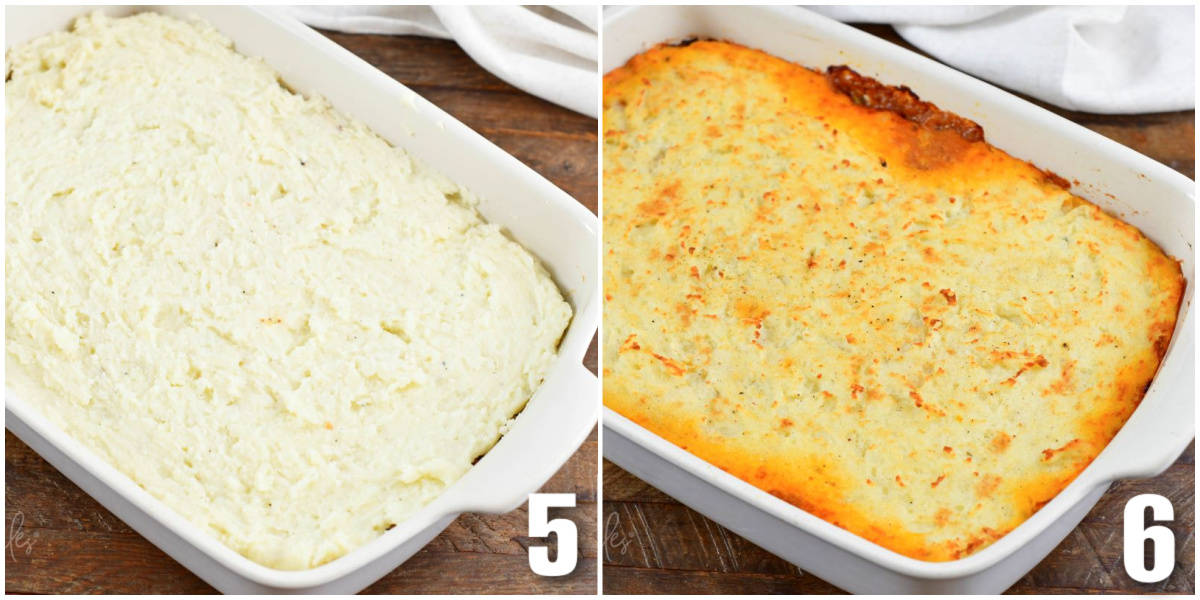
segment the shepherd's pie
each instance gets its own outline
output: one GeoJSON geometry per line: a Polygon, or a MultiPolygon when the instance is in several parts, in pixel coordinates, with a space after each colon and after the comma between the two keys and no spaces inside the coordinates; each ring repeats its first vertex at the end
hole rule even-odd
{"type": "Polygon", "coordinates": [[[83,17],[72,28],[12,48],[6,55],[6,365],[28,381],[24,394],[45,416],[188,520],[247,557],[272,568],[301,569],[325,563],[373,539],[435,498],[495,443],[547,373],[571,312],[553,281],[530,254],[477,214],[472,193],[437,174],[322,100],[289,92],[265,63],[236,54],[230,41],[205,23],[145,13],[126,18],[83,17]]]}
{"type": "Polygon", "coordinates": [[[1064,180],[987,144],[978,125],[921,101],[908,89],[888,87],[841,67],[817,72],[733,43],[697,41],[652,48],[606,76],[603,91],[604,272],[603,376],[605,405],[705,460],[842,528],[909,557],[940,562],[968,556],[1012,530],[1058,493],[1103,449],[1138,405],[1170,341],[1184,284],[1179,265],[1133,227],[1067,191],[1064,180]]]}

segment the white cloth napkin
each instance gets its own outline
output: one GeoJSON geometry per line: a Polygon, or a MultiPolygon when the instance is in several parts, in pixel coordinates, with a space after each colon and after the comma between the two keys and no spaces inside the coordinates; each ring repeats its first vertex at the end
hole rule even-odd
{"type": "Polygon", "coordinates": [[[1193,6],[1150,7],[1146,6],[993,7],[965,6],[946,7],[850,6],[811,7],[825,15],[844,22],[891,23],[905,40],[944,62],[973,75],[1067,109],[1108,114],[1140,113],[1195,109],[1195,24],[1193,6]]]}
{"type": "Polygon", "coordinates": [[[529,93],[588,116],[598,117],[598,12],[594,6],[306,6],[285,7],[285,11],[310,26],[344,32],[428,36],[455,40],[471,58],[502,80],[529,93]]]}

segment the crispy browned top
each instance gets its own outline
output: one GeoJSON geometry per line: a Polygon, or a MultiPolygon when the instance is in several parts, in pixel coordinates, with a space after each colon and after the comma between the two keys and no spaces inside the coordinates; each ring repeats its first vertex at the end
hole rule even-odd
{"type": "Polygon", "coordinates": [[[656,47],[606,76],[604,91],[604,400],[606,405],[722,469],[860,536],[917,559],[948,560],[969,555],[1013,529],[1056,495],[1103,449],[1139,403],[1173,332],[1183,284],[1179,266],[1140,232],[1064,189],[1056,178],[987,144],[975,124],[919,100],[911,91],[886,86],[838,68],[823,74],[735,44],[698,40],[686,47],[656,47]]]}

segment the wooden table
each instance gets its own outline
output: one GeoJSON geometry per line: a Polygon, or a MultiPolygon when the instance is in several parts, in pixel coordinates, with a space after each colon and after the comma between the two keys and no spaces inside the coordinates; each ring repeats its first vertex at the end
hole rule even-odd
{"type": "MultiPolygon", "coordinates": [[[[13,593],[214,593],[213,589],[126,526],[6,431],[5,439],[6,561],[5,592],[13,593]]],[[[476,65],[452,42],[413,37],[330,34],[331,38],[444,109],[555,183],[595,213],[597,205],[597,121],[548,103],[505,84],[476,65]]],[[[406,563],[367,589],[366,593],[596,593],[597,444],[595,431],[543,491],[576,493],[577,508],[554,511],[551,516],[572,518],[580,534],[580,558],[575,572],[559,579],[535,576],[528,568],[526,549],[530,545],[525,508],[503,515],[464,514],[406,563]]],[[[596,359],[594,343],[585,364],[595,373],[596,359]]]]}
{"type": "MultiPolygon", "coordinates": [[[[603,585],[605,593],[789,593],[793,594],[838,593],[838,589],[763,550],[682,505],[607,461],[603,462],[603,585]]],[[[1038,566],[1008,590],[1013,593],[1082,593],[1101,592],[1144,593],[1193,593],[1195,576],[1194,495],[1194,445],[1167,472],[1151,480],[1118,482],[1075,530],[1038,566]],[[1125,501],[1140,493],[1162,494],[1172,501],[1177,521],[1170,526],[1176,536],[1177,564],[1171,577],[1157,584],[1139,584],[1127,576],[1122,565],[1122,513],[1125,501]]],[[[1117,141],[1194,178],[1194,112],[1117,116],[1108,116],[1067,111],[1036,102],[1054,112],[1117,141]]],[[[861,26],[866,31],[913,50],[888,26],[861,26]]]]}

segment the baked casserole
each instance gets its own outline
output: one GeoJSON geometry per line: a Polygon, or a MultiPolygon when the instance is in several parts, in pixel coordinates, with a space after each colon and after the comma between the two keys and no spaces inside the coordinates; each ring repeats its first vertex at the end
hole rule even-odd
{"type": "Polygon", "coordinates": [[[604,79],[604,401],[607,406],[725,471],[877,544],[920,560],[945,561],[969,556],[1012,530],[1057,494],[1098,455],[1137,407],[1170,341],[1184,285],[1179,265],[1136,229],[1069,192],[1068,182],[987,144],[979,125],[922,101],[908,89],[888,87],[841,66],[820,73],[736,44],[714,41],[655,46],[604,79]]]}

